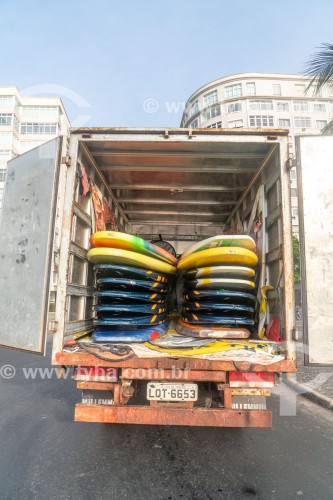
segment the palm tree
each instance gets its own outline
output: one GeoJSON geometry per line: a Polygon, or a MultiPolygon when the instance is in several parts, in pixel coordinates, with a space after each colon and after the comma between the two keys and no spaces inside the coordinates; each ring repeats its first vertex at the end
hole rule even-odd
{"type": "MultiPolygon", "coordinates": [[[[317,52],[312,55],[306,63],[304,73],[307,76],[311,78],[309,85],[307,86],[306,93],[311,89],[309,88],[314,88],[314,93],[315,95],[319,94],[322,89],[327,88],[333,92],[333,45],[328,43],[322,43],[317,52]]],[[[333,134],[333,120],[322,129],[322,134],[333,134]]]]}

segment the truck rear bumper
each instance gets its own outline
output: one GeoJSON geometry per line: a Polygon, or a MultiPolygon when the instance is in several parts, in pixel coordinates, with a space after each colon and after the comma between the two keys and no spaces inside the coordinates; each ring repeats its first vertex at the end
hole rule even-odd
{"type": "Polygon", "coordinates": [[[75,421],[82,422],[117,423],[153,425],[201,426],[220,427],[246,427],[269,428],[272,426],[272,412],[268,410],[256,410],[242,411],[227,409],[191,408],[169,408],[146,406],[124,406],[102,405],[90,405],[78,403],[75,407],[75,421]]]}
{"type": "Polygon", "coordinates": [[[263,365],[257,364],[251,365],[247,362],[238,362],[204,359],[199,359],[187,357],[154,358],[139,358],[135,357],[124,361],[111,355],[104,354],[105,360],[99,359],[91,354],[87,354],[82,352],[67,352],[63,351],[56,354],[52,362],[53,365],[68,366],[95,366],[137,369],[165,369],[169,370],[175,368],[182,370],[211,371],[232,371],[236,370],[243,371],[248,370],[250,366],[252,372],[296,372],[296,361],[291,359],[287,359],[268,365],[263,365]]]}

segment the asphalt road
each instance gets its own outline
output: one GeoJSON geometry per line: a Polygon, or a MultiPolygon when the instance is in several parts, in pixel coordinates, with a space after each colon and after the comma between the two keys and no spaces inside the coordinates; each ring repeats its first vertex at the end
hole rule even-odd
{"type": "Polygon", "coordinates": [[[73,423],[73,406],[80,396],[72,380],[57,380],[56,376],[48,380],[25,380],[22,368],[49,367],[49,359],[0,349],[0,374],[2,365],[14,365],[17,374],[12,378],[0,378],[0,500],[51,499],[142,499],[183,500],[222,499],[329,499],[333,498],[333,413],[326,410],[302,398],[298,398],[297,416],[279,416],[279,397],[271,397],[271,403],[275,408],[273,429],[235,429],[158,427],[73,423]]]}

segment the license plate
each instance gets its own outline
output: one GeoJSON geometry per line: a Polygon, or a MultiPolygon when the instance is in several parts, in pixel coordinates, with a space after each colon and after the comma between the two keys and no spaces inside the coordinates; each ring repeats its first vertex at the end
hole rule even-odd
{"type": "Polygon", "coordinates": [[[232,409],[239,410],[266,410],[266,397],[258,396],[233,396],[232,399],[232,409]]]}
{"type": "Polygon", "coordinates": [[[147,386],[147,400],[168,401],[197,401],[198,397],[198,384],[183,383],[185,384],[160,383],[150,382],[147,386]]]}

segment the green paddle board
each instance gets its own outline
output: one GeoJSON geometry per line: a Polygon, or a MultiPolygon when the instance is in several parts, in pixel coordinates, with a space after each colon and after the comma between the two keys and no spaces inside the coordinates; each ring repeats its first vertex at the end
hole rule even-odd
{"type": "Polygon", "coordinates": [[[93,234],[90,238],[91,247],[100,248],[104,247],[109,248],[115,248],[139,253],[165,262],[169,264],[177,265],[178,259],[164,249],[154,245],[139,237],[125,233],[113,231],[100,231],[93,234]]]}
{"type": "Polygon", "coordinates": [[[194,253],[204,250],[222,247],[238,247],[253,251],[254,251],[256,246],[254,240],[250,237],[246,235],[216,235],[218,236],[211,237],[196,243],[189,248],[182,254],[182,259],[194,253]]]}

